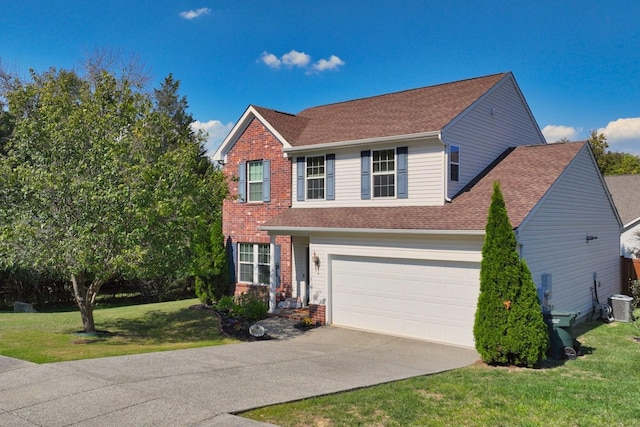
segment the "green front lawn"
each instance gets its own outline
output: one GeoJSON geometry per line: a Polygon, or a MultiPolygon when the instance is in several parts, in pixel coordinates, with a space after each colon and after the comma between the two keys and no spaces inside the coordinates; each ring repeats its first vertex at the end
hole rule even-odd
{"type": "Polygon", "coordinates": [[[209,312],[188,308],[200,302],[196,299],[179,301],[108,308],[97,308],[94,312],[96,328],[110,333],[93,336],[76,333],[83,328],[78,310],[63,312],[25,313],[0,312],[0,355],[8,356],[38,363],[44,363],[169,350],[225,344],[236,341],[223,337],[219,332],[218,319],[209,312]]]}
{"type": "Polygon", "coordinates": [[[640,335],[640,330],[636,324],[615,322],[611,324],[590,322],[579,326],[578,330],[585,354],[574,361],[558,362],[546,362],[544,369],[528,369],[504,367],[490,367],[480,363],[458,370],[375,386],[364,389],[263,408],[241,414],[245,417],[282,426],[452,426],[639,426],[640,420],[640,343],[633,339],[640,335]]]}

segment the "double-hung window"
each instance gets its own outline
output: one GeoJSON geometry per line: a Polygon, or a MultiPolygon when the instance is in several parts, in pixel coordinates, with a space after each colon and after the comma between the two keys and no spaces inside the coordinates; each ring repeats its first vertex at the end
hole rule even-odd
{"type": "Polygon", "coordinates": [[[253,202],[270,202],[270,160],[252,160],[254,161],[240,162],[238,165],[238,200],[240,203],[253,202]]]}
{"type": "Polygon", "coordinates": [[[325,157],[323,156],[306,157],[306,177],[307,199],[325,199],[325,157]]]}
{"type": "Polygon", "coordinates": [[[335,200],[335,154],[328,154],[318,156],[296,157],[296,197],[297,201],[313,200],[335,200]]]}
{"type": "Polygon", "coordinates": [[[373,184],[373,198],[388,197],[395,197],[395,178],[396,174],[395,159],[395,149],[387,149],[383,150],[374,150],[372,154],[373,160],[372,166],[373,184]]]}
{"type": "Polygon", "coordinates": [[[248,202],[262,201],[263,191],[263,161],[252,161],[248,163],[248,202]]]}
{"type": "Polygon", "coordinates": [[[239,266],[239,281],[244,283],[265,284],[270,284],[270,268],[271,256],[269,244],[262,244],[240,243],[238,260],[239,266]]]}
{"type": "Polygon", "coordinates": [[[454,146],[450,146],[449,158],[449,162],[450,170],[449,177],[450,181],[454,181],[455,182],[459,181],[459,170],[460,166],[459,162],[460,160],[459,158],[460,150],[458,146],[454,146]]]}

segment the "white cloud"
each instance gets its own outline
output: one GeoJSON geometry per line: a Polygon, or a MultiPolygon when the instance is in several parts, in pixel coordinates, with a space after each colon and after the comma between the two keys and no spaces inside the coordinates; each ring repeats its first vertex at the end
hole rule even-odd
{"type": "Polygon", "coordinates": [[[307,70],[307,74],[314,72],[320,72],[328,70],[335,70],[344,65],[346,63],[336,55],[332,55],[327,59],[321,59],[311,65],[310,66],[312,57],[306,53],[295,50],[291,50],[291,51],[278,57],[274,54],[264,51],[260,57],[260,61],[271,68],[278,69],[283,65],[287,66],[289,68],[297,67],[307,70]]]}
{"type": "Polygon", "coordinates": [[[211,12],[211,8],[198,8],[200,9],[184,11],[179,13],[180,16],[185,19],[190,20],[197,18],[205,14],[209,14],[211,12]]]}
{"type": "Polygon", "coordinates": [[[610,151],[624,152],[633,154],[640,155],[640,117],[636,117],[634,118],[622,118],[609,122],[606,127],[598,129],[597,132],[606,135],[610,151]]]}
{"type": "Polygon", "coordinates": [[[334,70],[341,66],[342,66],[346,63],[340,59],[340,58],[332,54],[328,60],[324,59],[319,60],[313,65],[313,69],[317,71],[334,70]]]}
{"type": "Polygon", "coordinates": [[[543,135],[548,143],[557,142],[564,139],[571,140],[569,141],[575,140],[580,130],[573,127],[560,125],[546,125],[542,130],[543,135]]]}
{"type": "Polygon", "coordinates": [[[281,59],[284,64],[291,67],[296,66],[301,68],[305,67],[310,63],[311,57],[303,52],[299,52],[295,50],[291,50],[290,52],[283,55],[281,59]]]}
{"type": "Polygon", "coordinates": [[[191,124],[191,128],[196,132],[200,130],[204,131],[207,135],[207,139],[205,146],[209,155],[213,154],[230,131],[234,125],[232,122],[225,124],[217,120],[212,120],[205,122],[201,122],[197,120],[191,124]]]}
{"type": "Polygon", "coordinates": [[[279,68],[282,62],[281,60],[277,58],[274,54],[266,53],[268,52],[263,52],[260,58],[263,63],[272,68],[279,68]]]}
{"type": "Polygon", "coordinates": [[[635,118],[622,118],[609,122],[606,127],[597,130],[598,133],[602,133],[607,137],[607,141],[611,144],[612,143],[622,142],[632,140],[637,140],[640,145],[640,117],[635,118]]]}

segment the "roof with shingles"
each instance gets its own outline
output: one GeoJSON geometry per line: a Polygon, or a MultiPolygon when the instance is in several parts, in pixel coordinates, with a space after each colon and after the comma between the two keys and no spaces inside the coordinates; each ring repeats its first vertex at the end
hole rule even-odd
{"type": "Polygon", "coordinates": [[[441,130],[504,78],[512,73],[500,73],[492,75],[376,96],[309,108],[295,115],[283,113],[262,107],[252,106],[279,133],[293,146],[303,146],[334,142],[350,141],[391,136],[416,134],[441,130]]]}
{"type": "Polygon", "coordinates": [[[510,220],[514,228],[518,227],[586,144],[582,142],[562,143],[545,145],[523,146],[507,150],[502,160],[481,174],[474,184],[455,197],[452,201],[441,206],[301,208],[291,208],[286,212],[267,221],[262,228],[266,230],[305,229],[354,229],[409,230],[481,230],[485,228],[487,215],[493,190],[493,182],[500,181],[510,220]]]}
{"type": "Polygon", "coordinates": [[[624,225],[626,225],[640,219],[640,175],[619,175],[615,176],[605,176],[604,178],[619,215],[624,225]]]}

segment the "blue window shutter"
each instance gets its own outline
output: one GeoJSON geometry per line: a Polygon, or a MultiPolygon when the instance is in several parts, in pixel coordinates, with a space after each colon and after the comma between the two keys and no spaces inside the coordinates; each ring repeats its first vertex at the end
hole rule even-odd
{"type": "Polygon", "coordinates": [[[246,176],[246,162],[241,162],[238,166],[238,176],[239,180],[238,187],[238,201],[241,203],[245,203],[247,199],[246,196],[247,185],[246,176]]]}
{"type": "Polygon", "coordinates": [[[326,157],[326,200],[335,200],[335,154],[327,154],[326,157]]]}
{"type": "Polygon", "coordinates": [[[262,199],[263,202],[270,202],[270,160],[263,160],[262,164],[263,168],[263,172],[262,199]]]}
{"type": "Polygon", "coordinates": [[[297,188],[297,201],[305,201],[305,157],[297,157],[296,160],[297,171],[296,169],[297,177],[297,182],[296,180],[297,188]]]}
{"type": "Polygon", "coordinates": [[[275,267],[276,271],[275,275],[276,281],[276,286],[279,287],[280,285],[280,279],[281,267],[280,269],[281,261],[281,245],[276,244],[275,247],[275,255],[274,253],[275,261],[275,267]]]}
{"type": "Polygon", "coordinates": [[[371,198],[371,193],[370,189],[371,185],[370,174],[370,159],[371,153],[369,149],[365,151],[361,151],[361,199],[365,200],[371,198]]]}
{"type": "Polygon", "coordinates": [[[237,262],[238,244],[232,242],[231,237],[228,237],[226,246],[227,246],[228,255],[229,259],[229,273],[230,283],[234,284],[237,283],[236,273],[237,271],[237,262]]]}
{"type": "Polygon", "coordinates": [[[408,147],[398,147],[397,150],[397,198],[408,198],[408,147]]]}

